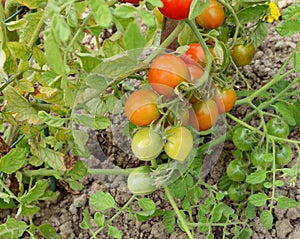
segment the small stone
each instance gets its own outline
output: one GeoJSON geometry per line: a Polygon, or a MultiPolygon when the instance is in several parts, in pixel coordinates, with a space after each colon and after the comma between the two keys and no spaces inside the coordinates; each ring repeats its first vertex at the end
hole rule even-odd
{"type": "Polygon", "coordinates": [[[298,218],[300,218],[300,207],[298,206],[299,207],[289,209],[286,215],[289,219],[294,220],[298,218]]]}
{"type": "Polygon", "coordinates": [[[73,215],[77,214],[77,209],[74,204],[72,204],[69,209],[69,212],[73,215]]]}
{"type": "Polygon", "coordinates": [[[289,234],[288,239],[299,239],[300,237],[300,225],[295,225],[295,227],[293,231],[289,234]]]}
{"type": "Polygon", "coordinates": [[[293,231],[293,226],[291,225],[289,220],[288,219],[284,219],[280,221],[277,221],[275,225],[277,233],[277,237],[278,239],[282,239],[286,238],[287,235],[292,231],[293,231]]]}
{"type": "Polygon", "coordinates": [[[79,197],[75,198],[73,203],[75,207],[79,208],[83,207],[86,203],[87,199],[87,196],[84,194],[80,195],[79,197]]]}

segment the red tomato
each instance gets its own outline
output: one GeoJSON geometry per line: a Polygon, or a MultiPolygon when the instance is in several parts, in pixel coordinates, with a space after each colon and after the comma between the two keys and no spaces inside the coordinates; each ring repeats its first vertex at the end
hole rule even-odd
{"type": "Polygon", "coordinates": [[[169,54],[165,54],[160,56],[153,60],[153,61],[148,72],[148,76],[149,82],[152,88],[157,92],[162,95],[169,97],[175,97],[174,88],[184,81],[189,81],[190,77],[188,69],[184,61],[180,57],[173,55],[169,54]]]}
{"type": "MultiPolygon", "coordinates": [[[[193,43],[189,45],[189,48],[182,57],[187,64],[192,63],[190,62],[195,62],[199,64],[203,67],[207,66],[206,65],[206,57],[204,51],[202,47],[199,43],[193,43]]],[[[209,48],[209,50],[212,56],[215,57],[215,54],[212,49],[209,48]]]]}
{"type": "Polygon", "coordinates": [[[222,25],[224,21],[224,10],[221,4],[219,3],[215,0],[211,0],[209,6],[206,8],[204,10],[196,19],[199,25],[205,29],[214,29],[222,25]]]}
{"type": "Polygon", "coordinates": [[[198,131],[202,131],[210,129],[216,122],[218,118],[218,108],[215,102],[211,99],[207,99],[207,100],[197,102],[197,103],[193,105],[192,109],[190,111],[190,125],[194,128],[200,130],[198,131]]]}
{"type": "Polygon", "coordinates": [[[232,109],[236,101],[236,93],[234,89],[232,88],[226,90],[226,89],[215,88],[213,100],[216,102],[220,114],[222,114],[228,112],[232,109]]]}
{"type": "Polygon", "coordinates": [[[189,16],[190,6],[192,2],[192,0],[162,0],[163,6],[164,7],[160,8],[159,9],[163,15],[169,18],[176,20],[181,20],[186,18],[189,16]]]}
{"type": "Polygon", "coordinates": [[[160,118],[161,115],[159,111],[157,106],[157,102],[159,97],[154,91],[150,90],[138,90],[130,95],[127,100],[125,104],[125,113],[129,121],[139,126],[145,126],[150,124],[154,121],[160,118]]]}

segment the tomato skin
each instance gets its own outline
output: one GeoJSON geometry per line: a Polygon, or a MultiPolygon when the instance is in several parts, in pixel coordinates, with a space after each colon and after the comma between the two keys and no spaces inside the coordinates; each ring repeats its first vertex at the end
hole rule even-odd
{"type": "Polygon", "coordinates": [[[234,144],[239,150],[244,151],[248,151],[252,150],[255,145],[256,144],[258,139],[255,136],[252,132],[252,131],[248,129],[243,127],[239,127],[234,131],[232,139],[234,144]]]}
{"type": "Polygon", "coordinates": [[[194,104],[190,112],[190,125],[194,128],[199,130],[200,131],[204,131],[210,129],[216,122],[218,118],[219,112],[218,114],[218,109],[216,103],[211,99],[207,99],[207,100],[196,102],[198,103],[194,104]]]}
{"type": "Polygon", "coordinates": [[[138,3],[142,0],[123,0],[123,2],[126,2],[134,4],[140,4],[138,3]]]}
{"type": "Polygon", "coordinates": [[[189,81],[190,77],[188,69],[184,61],[180,57],[170,54],[164,54],[154,59],[150,66],[148,74],[149,83],[154,90],[160,94],[171,98],[176,96],[174,92],[174,88],[184,81],[189,81]]]}
{"type": "Polygon", "coordinates": [[[193,146],[193,138],[191,132],[185,127],[175,127],[177,128],[172,128],[166,131],[166,140],[167,140],[165,144],[164,149],[167,155],[174,160],[183,161],[185,160],[192,150],[193,146]]]}
{"type": "Polygon", "coordinates": [[[276,151],[275,158],[276,164],[281,165],[279,166],[284,166],[286,165],[292,160],[293,154],[291,147],[287,144],[282,144],[278,146],[280,147],[276,147],[276,151]]]}
{"type": "Polygon", "coordinates": [[[190,10],[190,6],[192,2],[192,0],[162,0],[163,6],[162,8],[159,8],[160,12],[165,16],[171,19],[177,20],[181,20],[187,18],[189,15],[190,10]]]}
{"type": "Polygon", "coordinates": [[[266,124],[268,134],[269,134],[276,137],[282,138],[286,138],[289,134],[289,126],[282,120],[277,118],[273,118],[267,122],[267,126],[266,124]]]}
{"type": "Polygon", "coordinates": [[[215,0],[211,0],[209,6],[206,8],[204,10],[197,18],[196,16],[196,20],[201,27],[205,29],[214,29],[222,25],[224,21],[224,16],[225,14],[222,5],[215,0]]]}
{"type": "Polygon", "coordinates": [[[250,158],[251,162],[255,167],[260,168],[266,169],[270,167],[272,164],[272,162],[266,162],[264,159],[265,156],[267,156],[264,149],[259,147],[258,147],[251,151],[250,158]]]}
{"type": "Polygon", "coordinates": [[[245,184],[240,184],[236,182],[232,183],[228,190],[228,195],[230,199],[231,200],[235,202],[239,202],[245,199],[247,194],[246,195],[246,191],[247,189],[245,184]]]}
{"type": "Polygon", "coordinates": [[[246,176],[245,170],[243,169],[241,161],[239,159],[235,159],[231,161],[227,167],[226,171],[227,175],[232,181],[237,182],[241,182],[245,180],[246,176]]]}
{"type": "Polygon", "coordinates": [[[136,157],[137,157],[141,160],[146,161],[151,161],[151,160],[156,158],[160,153],[162,149],[163,145],[163,141],[161,136],[153,130],[148,127],[147,127],[140,129],[133,137],[131,145],[132,150],[136,157]]]}
{"type": "Polygon", "coordinates": [[[237,66],[243,66],[247,65],[251,63],[253,58],[255,54],[255,47],[252,41],[251,43],[247,45],[239,44],[234,46],[231,53],[232,58],[234,62],[237,66]]]}
{"type": "Polygon", "coordinates": [[[220,114],[223,114],[229,112],[233,107],[236,101],[236,93],[234,89],[232,88],[228,89],[224,89],[216,88],[214,94],[215,92],[213,99],[216,103],[220,114]]]}
{"type": "MultiPolygon", "coordinates": [[[[204,51],[202,47],[199,43],[193,43],[189,45],[189,48],[182,57],[188,65],[188,63],[192,63],[200,64],[201,67],[205,67],[206,65],[206,57],[204,51]]],[[[212,56],[215,57],[215,54],[212,49],[208,48],[212,56]]]]}
{"type": "Polygon", "coordinates": [[[154,181],[150,176],[150,168],[148,167],[139,167],[141,168],[137,168],[130,173],[128,177],[127,184],[129,191],[134,194],[139,195],[148,195],[155,191],[157,189],[154,185],[154,181]]]}
{"type": "Polygon", "coordinates": [[[157,104],[159,96],[153,91],[151,90],[138,90],[131,94],[127,99],[125,105],[125,113],[129,121],[139,126],[144,126],[148,125],[152,122],[160,118],[161,115],[158,109],[157,104]]]}

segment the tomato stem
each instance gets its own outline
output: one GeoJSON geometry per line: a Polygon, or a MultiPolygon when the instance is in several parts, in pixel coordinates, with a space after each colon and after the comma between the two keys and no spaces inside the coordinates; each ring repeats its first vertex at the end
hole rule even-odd
{"type": "Polygon", "coordinates": [[[169,187],[165,187],[164,189],[167,197],[171,204],[178,218],[181,223],[184,230],[187,234],[190,239],[194,239],[194,238],[189,229],[187,223],[183,217],[175,201],[168,188],[169,187]]]}

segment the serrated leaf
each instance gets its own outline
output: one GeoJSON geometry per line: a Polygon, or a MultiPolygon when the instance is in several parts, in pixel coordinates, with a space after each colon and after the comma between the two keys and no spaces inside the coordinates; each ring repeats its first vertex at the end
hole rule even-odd
{"type": "Polygon", "coordinates": [[[142,198],[138,200],[138,204],[140,207],[142,209],[146,211],[150,211],[155,210],[156,206],[152,199],[148,198],[142,198]]]}
{"type": "Polygon", "coordinates": [[[15,148],[11,150],[6,155],[0,158],[0,172],[3,172],[9,174],[13,173],[17,171],[25,165],[26,161],[26,156],[27,154],[25,149],[23,148],[15,148]]]}
{"type": "Polygon", "coordinates": [[[125,49],[128,50],[136,50],[135,54],[139,55],[143,49],[141,48],[145,47],[146,43],[146,41],[141,30],[141,27],[135,22],[131,22],[126,29],[124,37],[124,41],[125,49]]]}
{"type": "Polygon", "coordinates": [[[52,20],[51,24],[52,32],[55,33],[55,38],[60,40],[62,42],[66,42],[69,38],[71,33],[70,29],[68,25],[65,21],[63,17],[64,16],[62,16],[58,14],[54,14],[51,18],[52,20]]]}
{"type": "Polygon", "coordinates": [[[102,44],[102,49],[104,54],[106,58],[112,57],[116,55],[122,54],[124,51],[124,50],[117,41],[113,41],[109,39],[105,39],[103,45],[102,44]]]}
{"type": "Polygon", "coordinates": [[[137,10],[134,6],[124,5],[120,5],[117,7],[116,8],[114,12],[114,15],[120,18],[130,18],[135,16],[137,12],[137,10]]]}
{"type": "Polygon", "coordinates": [[[46,56],[45,56],[43,51],[37,46],[34,46],[32,50],[33,57],[36,59],[40,67],[41,67],[46,64],[47,60],[46,62],[46,56]]]}
{"type": "Polygon", "coordinates": [[[237,15],[241,24],[244,24],[256,21],[258,21],[256,20],[263,16],[268,7],[268,5],[264,4],[260,5],[252,6],[251,7],[245,8],[238,12],[237,15]]]}
{"type": "MultiPolygon", "coordinates": [[[[33,35],[35,30],[36,30],[36,27],[41,20],[44,13],[43,11],[39,11],[29,14],[25,14],[23,17],[24,20],[27,24],[25,28],[22,32],[20,36],[20,42],[27,44],[29,43],[32,38],[33,35]]],[[[35,1],[30,1],[33,2],[37,2],[35,1]]]]}
{"type": "Polygon", "coordinates": [[[300,32],[300,19],[296,19],[298,20],[286,20],[282,22],[279,23],[276,27],[276,29],[277,33],[283,37],[287,37],[300,32]]]}
{"type": "Polygon", "coordinates": [[[87,72],[89,73],[96,67],[101,63],[101,60],[95,56],[89,53],[78,53],[76,54],[80,60],[81,67],[87,72]]]}
{"type": "Polygon", "coordinates": [[[152,13],[141,8],[139,12],[142,20],[147,26],[151,28],[151,27],[155,27],[156,23],[155,18],[152,13]]]}
{"type": "Polygon", "coordinates": [[[279,113],[288,124],[292,126],[296,126],[297,124],[296,119],[294,117],[294,110],[293,105],[290,104],[285,102],[279,102],[275,104],[274,107],[277,113],[279,113]]]}
{"type": "Polygon", "coordinates": [[[256,218],[256,208],[253,204],[249,203],[248,203],[246,208],[245,211],[245,215],[247,219],[252,219],[256,218]]]}
{"type": "Polygon", "coordinates": [[[213,222],[217,222],[222,218],[223,212],[223,203],[220,203],[216,206],[215,206],[212,212],[212,214],[211,221],[213,222]]]}
{"type": "Polygon", "coordinates": [[[87,229],[91,228],[90,220],[89,209],[90,208],[86,207],[83,213],[83,221],[81,222],[79,226],[81,226],[79,227],[83,229],[87,229]]]}
{"type": "Polygon", "coordinates": [[[96,212],[94,216],[94,221],[96,225],[100,227],[104,226],[105,219],[105,215],[101,212],[96,212]]]}
{"type": "Polygon", "coordinates": [[[28,47],[23,43],[17,42],[8,42],[8,45],[10,49],[11,49],[13,53],[16,58],[24,60],[28,60],[29,54],[30,56],[30,51],[28,47]]]}
{"type": "Polygon", "coordinates": [[[29,226],[23,221],[19,221],[13,218],[8,218],[5,223],[0,225],[0,236],[3,238],[20,238],[23,234],[27,228],[29,226]]]}
{"type": "Polygon", "coordinates": [[[117,228],[112,226],[108,226],[108,233],[111,237],[115,238],[120,239],[122,238],[122,234],[121,233],[117,228]]]}
{"type": "Polygon", "coordinates": [[[260,217],[262,223],[266,229],[271,229],[273,225],[273,216],[271,212],[266,210],[265,210],[261,212],[260,217]]]}
{"type": "Polygon", "coordinates": [[[87,148],[86,144],[89,138],[89,136],[86,132],[78,130],[72,130],[72,132],[75,144],[76,149],[78,154],[84,157],[89,157],[90,153],[88,147],[87,148]]]}
{"type": "Polygon", "coordinates": [[[75,118],[78,122],[80,124],[90,127],[90,128],[98,130],[105,129],[111,126],[112,124],[109,118],[107,117],[95,117],[90,115],[84,114],[75,114],[75,118]]]}
{"type": "Polygon", "coordinates": [[[256,48],[257,48],[262,44],[266,37],[268,33],[268,24],[264,22],[260,22],[253,31],[252,31],[250,36],[254,43],[255,47],[256,48]]]}
{"type": "Polygon", "coordinates": [[[48,181],[46,180],[40,180],[38,181],[37,181],[33,188],[31,188],[29,192],[21,197],[20,201],[24,204],[29,204],[40,199],[41,196],[43,196],[48,186],[48,181]]]}
{"type": "MultiPolygon", "coordinates": [[[[100,75],[94,74],[90,74],[85,80],[88,86],[89,86],[94,89],[101,91],[104,91],[107,87],[107,79],[100,75]]],[[[87,97],[91,95],[87,93],[88,94],[87,97]]],[[[95,93],[98,94],[98,93],[99,92],[95,93]]]]}
{"type": "Polygon", "coordinates": [[[189,19],[193,19],[200,15],[203,11],[203,10],[209,6],[210,2],[211,1],[192,1],[190,8],[189,17],[189,19]]]}
{"type": "Polygon", "coordinates": [[[6,87],[4,91],[4,96],[7,101],[7,109],[15,114],[15,117],[17,121],[28,121],[28,123],[37,124],[41,122],[41,121],[38,117],[38,111],[28,102],[26,98],[25,98],[11,86],[6,87]]]}
{"type": "Polygon", "coordinates": [[[90,202],[91,206],[93,206],[96,210],[103,211],[114,207],[115,205],[115,201],[111,194],[107,192],[108,193],[101,192],[97,192],[93,194],[92,194],[90,198],[90,202]]]}
{"type": "Polygon", "coordinates": [[[254,172],[247,176],[246,181],[247,183],[252,184],[258,184],[264,182],[266,178],[266,171],[264,170],[259,170],[255,172],[254,172]]]}
{"type": "Polygon", "coordinates": [[[174,232],[176,223],[175,216],[175,212],[170,210],[166,210],[165,212],[164,210],[163,217],[163,222],[167,231],[170,233],[174,232]]]}
{"type": "Polygon", "coordinates": [[[98,25],[105,28],[109,28],[111,24],[112,20],[112,15],[109,8],[107,4],[104,0],[90,0],[90,4],[89,5],[92,12],[94,16],[94,18],[97,24],[98,25]]]}
{"type": "Polygon", "coordinates": [[[39,230],[42,235],[46,239],[61,239],[60,235],[56,232],[56,231],[51,225],[46,223],[47,224],[43,224],[38,227],[39,230]]]}
{"type": "Polygon", "coordinates": [[[285,196],[280,195],[277,199],[277,205],[279,208],[286,209],[297,207],[299,203],[293,199],[289,198],[285,196]]]}
{"type": "Polygon", "coordinates": [[[27,216],[32,216],[37,213],[40,209],[38,206],[32,205],[24,205],[22,204],[20,208],[21,212],[22,215],[27,216]]]}
{"type": "Polygon", "coordinates": [[[66,120],[55,116],[51,115],[44,111],[39,111],[38,113],[38,117],[46,124],[51,127],[53,127],[58,128],[63,126],[66,122],[66,120]]]}
{"type": "Polygon", "coordinates": [[[299,17],[300,7],[300,2],[295,3],[297,2],[294,3],[290,5],[285,9],[284,10],[282,13],[282,18],[286,20],[289,19],[295,20],[293,19],[298,16],[299,18],[300,16],[299,17]]]}
{"type": "Polygon", "coordinates": [[[77,161],[75,165],[68,173],[69,177],[70,175],[73,180],[78,180],[82,178],[87,175],[88,171],[87,165],[85,161],[80,160],[78,161],[77,161]]]}
{"type": "Polygon", "coordinates": [[[258,194],[254,194],[249,197],[248,201],[255,206],[260,207],[265,205],[268,198],[268,197],[266,194],[262,193],[256,193],[258,194]]]}

